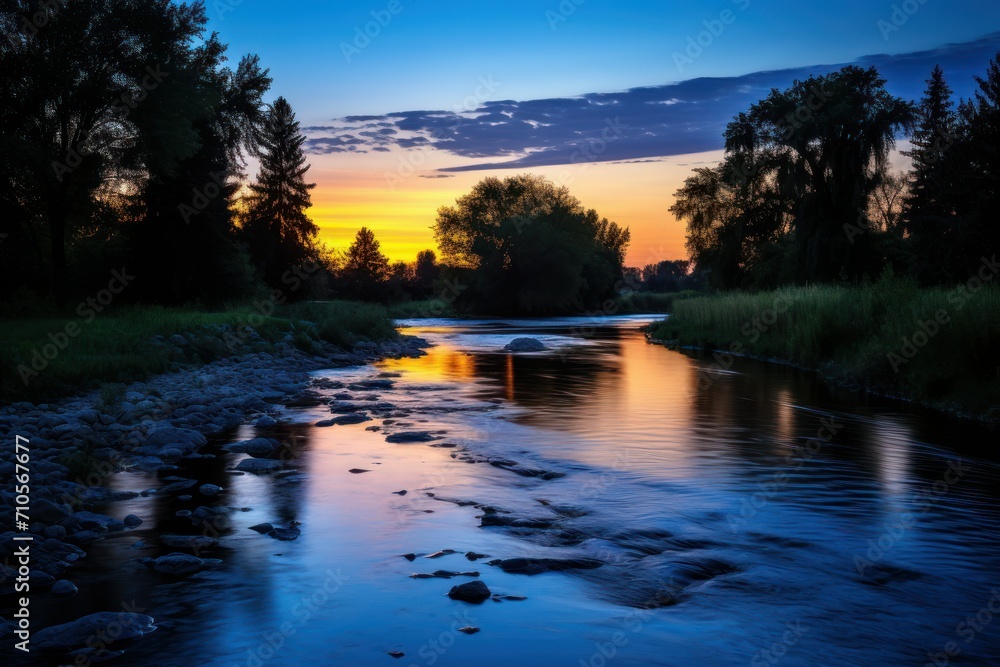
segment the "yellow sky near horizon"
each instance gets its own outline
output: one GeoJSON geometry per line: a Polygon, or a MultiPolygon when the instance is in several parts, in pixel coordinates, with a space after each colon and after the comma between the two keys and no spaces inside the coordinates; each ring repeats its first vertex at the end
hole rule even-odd
{"type": "Polygon", "coordinates": [[[371,228],[391,260],[412,261],[418,252],[428,248],[436,250],[432,229],[439,207],[452,204],[483,178],[528,172],[544,176],[560,185],[565,185],[588,208],[594,208],[601,215],[631,229],[632,241],[626,261],[629,266],[641,266],[663,260],[685,258],[684,227],[669,211],[674,194],[695,167],[715,163],[722,158],[722,151],[627,163],[593,163],[540,167],[530,169],[453,172],[444,178],[435,169],[455,164],[454,157],[434,152],[400,151],[392,153],[311,155],[310,180],[317,183],[309,215],[320,228],[320,240],[336,250],[346,251],[360,226],[371,228]]]}

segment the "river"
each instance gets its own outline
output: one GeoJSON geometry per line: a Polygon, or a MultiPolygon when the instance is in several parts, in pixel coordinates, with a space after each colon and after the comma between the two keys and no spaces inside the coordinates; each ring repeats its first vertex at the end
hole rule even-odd
{"type": "MultiPolygon", "coordinates": [[[[997,434],[895,402],[830,388],[801,370],[743,359],[705,358],[647,343],[638,327],[651,318],[621,317],[603,320],[411,320],[401,326],[433,343],[425,357],[318,373],[331,400],[376,406],[374,421],[322,429],[312,424],[332,416],[328,407],[285,409],[280,436],[294,445],[293,473],[272,477],[232,474],[233,456],[182,462],[183,475],[226,487],[219,504],[236,508],[219,549],[201,555],[221,558],[222,566],[186,581],[161,581],[136,562],[135,539],[162,532],[192,532],[175,498],[151,496],[128,505],[147,520],[141,529],[96,543],[78,570],[79,596],[56,604],[66,618],[131,604],[154,617],[159,628],[113,663],[167,666],[356,665],[486,666],[725,665],[1000,665],[1000,467],[992,460],[997,434]],[[487,563],[517,557],[598,560],[602,566],[528,576],[487,563]],[[439,570],[474,572],[501,599],[476,605],[447,598],[448,589],[472,578],[410,578],[439,570]],[[283,543],[247,529],[260,522],[299,523],[300,538],[283,543]],[[499,350],[518,336],[534,336],[550,347],[548,352],[511,355],[499,350]],[[430,431],[430,443],[391,444],[387,433],[430,431]],[[472,562],[465,552],[489,555],[472,562]]],[[[140,490],[154,483],[146,473],[124,473],[114,477],[118,490],[140,490]]],[[[214,445],[255,437],[247,425],[214,445]]]]}

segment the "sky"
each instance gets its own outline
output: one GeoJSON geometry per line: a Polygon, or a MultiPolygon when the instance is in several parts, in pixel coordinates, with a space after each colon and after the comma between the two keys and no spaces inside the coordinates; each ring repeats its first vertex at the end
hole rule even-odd
{"type": "Polygon", "coordinates": [[[272,97],[284,96],[292,105],[307,137],[314,205],[309,214],[321,229],[320,238],[331,247],[345,250],[361,225],[373,229],[390,259],[411,261],[420,249],[435,248],[432,229],[438,207],[450,205],[482,178],[535,172],[569,188],[583,204],[633,231],[627,262],[635,266],[685,257],[683,225],[668,212],[675,192],[694,167],[714,164],[722,157],[722,132],[727,121],[777,87],[848,64],[876,65],[894,94],[918,100],[931,67],[940,63],[957,97],[969,97],[990,59],[1000,52],[1000,3],[965,0],[790,2],[786,0],[726,0],[675,2],[644,0],[357,0],[278,2],[271,0],[208,0],[209,30],[218,31],[233,58],[256,52],[273,77],[272,97]]]}

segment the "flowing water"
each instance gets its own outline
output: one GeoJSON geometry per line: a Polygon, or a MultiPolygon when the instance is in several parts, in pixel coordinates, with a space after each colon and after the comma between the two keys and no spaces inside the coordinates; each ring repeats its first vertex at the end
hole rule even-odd
{"type": "MultiPolygon", "coordinates": [[[[831,390],[805,372],[746,360],[700,358],[647,343],[638,327],[649,318],[625,317],[601,321],[566,319],[519,321],[413,320],[403,326],[434,343],[427,356],[317,374],[331,399],[373,407],[373,422],[317,429],[313,422],[331,417],[329,407],[287,410],[281,437],[293,443],[295,472],[274,478],[230,475],[234,456],[190,462],[180,474],[227,487],[219,503],[236,508],[219,549],[200,555],[222,558],[222,566],[188,581],[165,582],[139,566],[129,545],[143,535],[191,531],[189,521],[173,517],[182,502],[153,495],[128,509],[148,519],[141,529],[93,545],[75,576],[81,595],[40,612],[61,621],[131,603],[155,617],[159,628],[113,664],[186,665],[585,665],[998,665],[1000,657],[1000,468],[984,456],[995,447],[996,434],[896,403],[831,390]],[[409,575],[443,570],[477,572],[494,594],[527,597],[472,605],[447,598],[447,591],[470,577],[419,579],[409,575]],[[602,567],[527,575],[489,565],[490,560],[523,557],[599,559],[602,567]],[[299,539],[282,543],[247,529],[260,522],[301,523],[299,539]],[[550,347],[549,352],[511,355],[499,350],[517,336],[534,336],[550,347]],[[432,432],[431,443],[390,444],[385,435],[415,430],[432,432]],[[490,557],[471,562],[463,555],[471,550],[490,557]],[[431,559],[425,556],[447,548],[459,552],[431,559]],[[472,636],[457,631],[466,625],[482,629],[472,636]]],[[[147,474],[117,474],[116,488],[138,490],[153,485],[147,474]]],[[[250,426],[216,444],[257,435],[250,426]]]]}

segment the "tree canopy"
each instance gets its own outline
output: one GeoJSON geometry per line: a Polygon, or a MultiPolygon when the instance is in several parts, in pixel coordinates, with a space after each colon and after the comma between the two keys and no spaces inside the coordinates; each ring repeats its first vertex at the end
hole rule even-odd
{"type": "Polygon", "coordinates": [[[460,298],[460,305],[495,312],[554,312],[595,307],[620,287],[625,253],[630,240],[629,230],[601,217],[593,210],[587,210],[566,189],[536,175],[519,175],[503,179],[489,177],[477,184],[470,193],[458,199],[455,206],[439,208],[435,229],[435,236],[446,264],[456,268],[459,280],[468,282],[460,298]]]}

